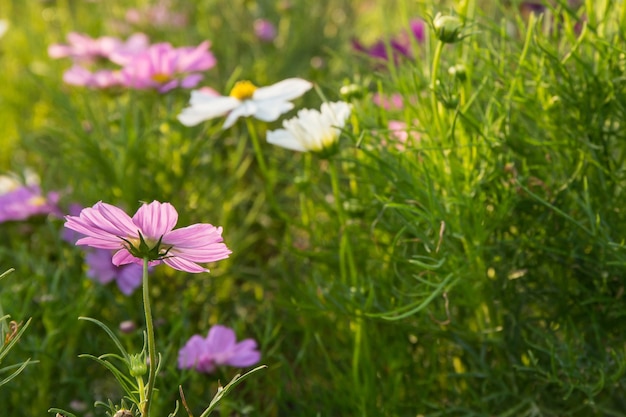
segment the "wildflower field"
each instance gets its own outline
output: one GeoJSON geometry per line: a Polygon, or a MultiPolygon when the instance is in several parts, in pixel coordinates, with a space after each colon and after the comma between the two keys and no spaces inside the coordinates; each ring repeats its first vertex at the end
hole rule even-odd
{"type": "Polygon", "coordinates": [[[626,2],[617,0],[544,1],[284,0],[0,0],[0,361],[0,416],[39,417],[380,416],[575,417],[626,416],[626,2]]]}

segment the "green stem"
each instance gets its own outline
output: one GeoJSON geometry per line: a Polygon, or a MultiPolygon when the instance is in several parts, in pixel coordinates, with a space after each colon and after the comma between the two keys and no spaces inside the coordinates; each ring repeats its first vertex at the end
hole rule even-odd
{"type": "Polygon", "coordinates": [[[434,54],[433,59],[431,74],[431,103],[435,125],[439,134],[442,134],[438,102],[436,93],[437,85],[437,81],[444,42],[438,41],[434,54]]]}
{"type": "Polygon", "coordinates": [[[155,347],[155,341],[154,330],[151,311],[149,292],[148,265],[148,258],[143,258],[143,277],[142,281],[143,287],[143,299],[146,325],[149,366],[149,373],[145,396],[145,403],[142,408],[142,417],[149,417],[150,413],[150,408],[152,400],[152,395],[154,388],[156,374],[157,362],[155,347]]]}
{"type": "Polygon", "coordinates": [[[246,118],[247,128],[251,139],[255,154],[255,156],[265,184],[265,195],[270,206],[279,217],[287,222],[291,220],[279,207],[274,198],[274,183],[273,178],[270,174],[265,161],[256,130],[252,121],[250,118],[246,118]]]}

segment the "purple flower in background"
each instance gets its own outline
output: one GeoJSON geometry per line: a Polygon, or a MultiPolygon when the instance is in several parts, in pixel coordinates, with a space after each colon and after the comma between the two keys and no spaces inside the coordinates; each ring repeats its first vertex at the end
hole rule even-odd
{"type": "Polygon", "coordinates": [[[114,37],[106,36],[98,38],[92,38],[88,35],[72,32],[67,35],[68,44],[54,44],[49,46],[48,53],[51,58],[72,58],[75,62],[88,63],[94,62],[100,59],[110,59],[116,62],[118,58],[125,62],[128,56],[136,54],[145,49],[150,45],[146,34],[135,34],[129,37],[126,42],[114,37]]]}
{"type": "Polygon", "coordinates": [[[174,48],[170,43],[161,43],[152,45],[144,52],[136,56],[126,64],[122,70],[123,81],[126,86],[137,89],[156,89],[162,94],[177,87],[188,88],[195,87],[201,80],[203,76],[200,72],[210,69],[216,64],[215,58],[209,50],[210,43],[206,41],[195,47],[188,47],[174,48]]]}
{"type": "Polygon", "coordinates": [[[374,93],[372,100],[374,104],[387,110],[401,110],[404,106],[404,101],[402,95],[399,93],[394,93],[390,95],[386,95],[378,93],[374,93]]]}
{"type": "Polygon", "coordinates": [[[201,223],[173,230],[178,220],[178,213],[171,204],[154,201],[149,204],[143,204],[132,218],[119,208],[99,201],[92,207],[83,209],[78,216],[66,215],[65,227],[86,236],[79,239],[76,244],[115,251],[111,262],[117,266],[133,263],[142,265],[144,257],[149,259],[151,267],[162,262],[177,270],[194,273],[207,272],[209,270],[197,264],[226,259],[231,252],[222,241],[222,228],[205,223],[201,223]]]}
{"type": "Polygon", "coordinates": [[[141,26],[166,27],[184,27],[188,21],[187,16],[183,13],[176,13],[171,10],[172,8],[170,1],[162,0],[157,3],[157,4],[142,8],[132,8],[127,10],[125,18],[128,23],[141,26]]]}
{"type": "Polygon", "coordinates": [[[365,53],[372,57],[386,61],[392,60],[396,63],[402,57],[406,57],[410,58],[412,55],[411,48],[412,44],[411,37],[420,43],[424,41],[425,35],[425,23],[421,20],[415,19],[410,21],[410,35],[406,31],[401,33],[387,42],[383,40],[379,40],[370,46],[366,46],[356,39],[353,39],[352,44],[353,48],[357,51],[365,53]]]}
{"type": "Polygon", "coordinates": [[[102,284],[107,284],[115,280],[119,289],[123,294],[128,295],[132,294],[142,283],[142,266],[133,263],[125,265],[117,266],[112,263],[113,252],[105,249],[96,249],[88,252],[85,256],[85,261],[88,266],[87,275],[90,278],[102,284]]]}
{"type": "Polygon", "coordinates": [[[268,20],[264,19],[256,19],[253,24],[254,28],[255,36],[262,41],[269,42],[273,41],[277,35],[277,31],[275,25],[268,20]]]}
{"type": "Polygon", "coordinates": [[[10,221],[15,221],[24,220],[32,216],[52,214],[62,216],[61,212],[57,205],[59,197],[58,193],[52,192],[44,196],[38,183],[38,179],[34,174],[27,177],[25,185],[14,176],[0,176],[0,223],[10,221]]]}
{"type": "Polygon", "coordinates": [[[253,365],[259,362],[261,357],[260,353],[257,349],[257,343],[252,339],[245,339],[237,343],[235,332],[226,326],[216,325],[210,329],[206,339],[199,335],[195,335],[190,338],[182,349],[180,349],[178,357],[178,365],[179,369],[196,369],[198,372],[209,373],[213,372],[217,366],[227,365],[234,367],[245,367],[253,365]]]}

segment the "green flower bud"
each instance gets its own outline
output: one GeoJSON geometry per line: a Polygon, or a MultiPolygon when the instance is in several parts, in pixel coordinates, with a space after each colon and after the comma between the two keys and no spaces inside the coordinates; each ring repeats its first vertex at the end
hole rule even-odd
{"type": "Polygon", "coordinates": [[[462,82],[466,81],[467,77],[466,68],[463,64],[458,64],[449,68],[448,73],[453,76],[457,79],[462,82]]]}
{"type": "Polygon", "coordinates": [[[342,99],[348,101],[352,99],[359,99],[363,98],[364,94],[364,89],[362,86],[352,83],[354,84],[345,85],[341,87],[339,92],[342,99]]]}
{"type": "Polygon", "coordinates": [[[140,377],[146,374],[148,369],[146,361],[146,358],[144,353],[136,354],[130,356],[129,371],[132,377],[140,377]]]}
{"type": "Polygon", "coordinates": [[[461,19],[455,16],[445,15],[438,13],[432,22],[433,28],[438,39],[445,43],[454,43],[463,39],[462,33],[463,25],[461,19]]]}

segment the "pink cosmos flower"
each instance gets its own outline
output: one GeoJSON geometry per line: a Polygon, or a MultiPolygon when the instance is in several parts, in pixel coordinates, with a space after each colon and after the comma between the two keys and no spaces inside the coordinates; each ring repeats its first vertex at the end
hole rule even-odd
{"type": "Polygon", "coordinates": [[[98,89],[103,89],[121,86],[123,80],[119,70],[100,70],[92,72],[83,67],[78,65],[74,65],[63,74],[63,81],[67,84],[98,89]]]}
{"type": "Polygon", "coordinates": [[[0,176],[0,223],[10,221],[24,220],[36,215],[54,214],[60,217],[62,214],[57,204],[59,199],[59,194],[55,192],[51,192],[45,197],[39,185],[39,178],[34,173],[27,171],[24,184],[16,175],[4,175],[0,176]]]}
{"type": "Polygon", "coordinates": [[[101,202],[96,203],[93,207],[83,209],[78,216],[66,216],[65,227],[85,235],[76,244],[115,251],[111,262],[117,266],[131,263],[142,264],[144,256],[152,267],[162,262],[177,270],[194,273],[209,272],[197,263],[211,262],[227,258],[231,252],[223,242],[221,227],[216,227],[210,224],[201,223],[173,230],[178,220],[178,213],[171,204],[154,201],[149,204],[143,204],[132,218],[118,207],[101,202]]]}
{"type": "Polygon", "coordinates": [[[237,367],[245,367],[253,365],[259,362],[261,355],[257,350],[257,343],[252,339],[246,339],[238,343],[236,341],[236,336],[234,331],[226,326],[216,325],[210,329],[206,339],[199,335],[195,335],[190,338],[182,349],[180,349],[178,357],[178,365],[179,369],[196,369],[198,372],[209,373],[213,372],[217,366],[226,365],[237,367]]]}
{"type": "Polygon", "coordinates": [[[49,46],[48,53],[51,58],[63,58],[67,57],[72,58],[75,62],[90,63],[100,59],[110,59],[118,63],[118,61],[126,62],[127,58],[142,51],[147,48],[149,44],[148,37],[141,33],[130,36],[126,42],[114,37],[106,36],[98,38],[92,38],[88,35],[72,32],[67,35],[68,44],[54,44],[49,46]]]}
{"type": "MultiPolygon", "coordinates": [[[[396,120],[390,120],[388,123],[388,127],[391,134],[392,134],[391,138],[394,139],[396,149],[401,152],[405,150],[410,138],[416,142],[420,140],[420,135],[415,131],[411,131],[411,128],[405,122],[396,120]]],[[[381,144],[386,147],[387,143],[386,140],[382,139],[381,144]]]]}
{"type": "Polygon", "coordinates": [[[188,47],[174,48],[170,43],[161,43],[152,45],[145,51],[128,62],[122,70],[122,77],[126,86],[137,89],[156,89],[162,94],[177,87],[188,88],[193,88],[200,82],[203,77],[199,72],[212,68],[216,63],[216,59],[209,50],[210,43],[206,41],[195,47],[188,47]]]}

